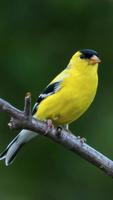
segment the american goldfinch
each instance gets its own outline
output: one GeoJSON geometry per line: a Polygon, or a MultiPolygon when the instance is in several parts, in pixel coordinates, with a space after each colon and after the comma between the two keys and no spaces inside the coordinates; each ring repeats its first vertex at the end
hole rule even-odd
{"type": "MultiPolygon", "coordinates": [[[[67,67],[57,76],[52,81],[43,91],[39,96],[35,105],[32,113],[34,118],[41,120],[52,120],[52,123],[56,126],[66,126],[80,117],[88,108],[92,102],[95,96],[97,90],[98,82],[98,64],[100,61],[98,54],[95,50],[85,49],[77,52],[73,55],[67,67]]],[[[17,135],[0,156],[0,160],[5,159],[6,166],[12,163],[17,153],[23,145],[33,138],[39,134],[24,129],[17,135]]]]}

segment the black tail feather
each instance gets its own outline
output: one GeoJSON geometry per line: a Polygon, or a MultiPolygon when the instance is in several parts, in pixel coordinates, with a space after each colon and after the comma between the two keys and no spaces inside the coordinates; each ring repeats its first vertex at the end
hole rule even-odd
{"type": "Polygon", "coordinates": [[[31,131],[29,131],[25,129],[23,129],[12,141],[0,155],[0,160],[3,160],[4,158],[6,166],[10,165],[12,163],[16,156],[18,152],[24,144],[31,140],[33,138],[37,136],[37,133],[35,133],[31,131]]]}
{"type": "Polygon", "coordinates": [[[2,160],[6,158],[7,153],[9,149],[12,145],[18,138],[18,135],[17,135],[6,148],[0,155],[0,160],[2,160]]]}

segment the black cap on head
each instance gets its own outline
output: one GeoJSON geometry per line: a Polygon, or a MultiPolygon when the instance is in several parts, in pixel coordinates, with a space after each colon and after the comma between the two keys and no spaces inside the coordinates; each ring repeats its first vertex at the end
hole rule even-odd
{"type": "Polygon", "coordinates": [[[86,59],[90,59],[93,55],[97,55],[95,56],[99,57],[98,53],[96,51],[88,49],[84,49],[79,51],[81,52],[80,58],[86,59]]]}

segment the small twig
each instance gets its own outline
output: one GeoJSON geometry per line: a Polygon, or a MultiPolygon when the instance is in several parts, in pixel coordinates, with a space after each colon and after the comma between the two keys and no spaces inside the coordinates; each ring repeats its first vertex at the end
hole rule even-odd
{"type": "Polygon", "coordinates": [[[0,99],[0,111],[3,111],[7,113],[12,117],[13,117],[13,124],[11,121],[10,127],[13,128],[24,128],[29,130],[34,131],[41,135],[49,138],[58,143],[62,145],[66,148],[78,154],[83,158],[89,162],[96,166],[101,170],[105,172],[105,173],[113,178],[113,161],[108,158],[85,143],[80,139],[82,138],[77,137],[70,132],[63,129],[59,130],[59,132],[56,128],[49,130],[48,134],[45,135],[45,133],[47,129],[47,124],[44,122],[34,119],[32,116],[30,118],[26,119],[26,116],[30,116],[31,114],[30,108],[30,104],[31,98],[29,94],[28,96],[30,97],[25,98],[25,107],[24,112],[17,109],[3,99],[0,99]]]}
{"type": "Polygon", "coordinates": [[[24,113],[27,118],[31,117],[31,94],[32,93],[28,92],[25,97],[25,102],[24,109],[24,113]]]}

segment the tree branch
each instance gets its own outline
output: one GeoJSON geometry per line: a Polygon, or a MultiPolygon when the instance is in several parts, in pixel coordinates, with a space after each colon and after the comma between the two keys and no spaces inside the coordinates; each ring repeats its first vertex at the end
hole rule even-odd
{"type": "Polygon", "coordinates": [[[21,111],[11,105],[11,104],[4,100],[0,98],[0,111],[6,112],[7,113],[11,116],[11,120],[9,124],[10,129],[11,128],[18,129],[23,129],[23,128],[36,132],[41,135],[49,138],[58,143],[62,145],[66,148],[78,154],[83,158],[89,162],[96,166],[107,174],[113,178],[113,161],[108,158],[85,143],[83,141],[80,137],[77,137],[70,132],[63,129],[60,130],[55,128],[50,129],[48,133],[47,132],[47,126],[46,122],[44,122],[37,120],[31,116],[31,108],[30,110],[31,104],[31,96],[32,95],[28,94],[27,95],[25,98],[25,102],[24,111],[21,111]]]}

